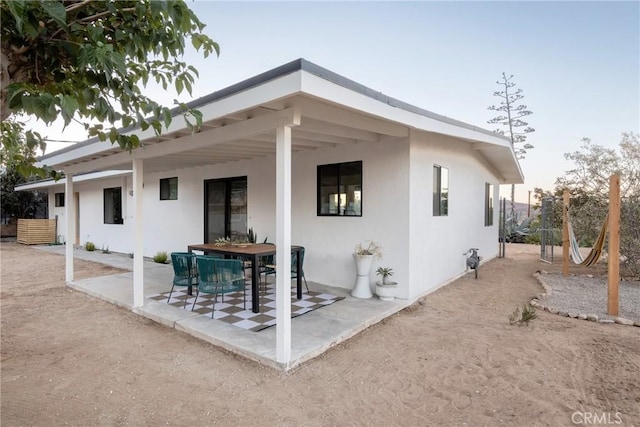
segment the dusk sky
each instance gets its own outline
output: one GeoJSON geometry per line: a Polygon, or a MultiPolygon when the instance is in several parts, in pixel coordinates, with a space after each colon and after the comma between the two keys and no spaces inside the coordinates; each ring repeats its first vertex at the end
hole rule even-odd
{"type": "MultiPolygon", "coordinates": [[[[518,87],[524,90],[524,102],[533,113],[527,120],[536,130],[526,141],[535,146],[521,163],[526,183],[517,187],[516,200],[526,202],[528,191],[536,187],[552,189],[556,178],[571,166],[562,154],[579,149],[583,136],[598,144],[617,148],[623,132],[640,132],[640,2],[628,2],[212,2],[198,1],[187,3],[207,26],[206,33],[221,45],[221,56],[205,59],[190,53],[185,59],[200,70],[200,78],[194,87],[194,99],[298,58],[303,58],[385,94],[425,109],[488,129],[495,129],[486,122],[496,114],[486,108],[500,101],[491,94],[500,88],[495,83],[502,73],[513,74],[518,87]]],[[[83,140],[82,132],[66,131],[63,137],[58,125],[45,132],[52,139],[83,140]]],[[[153,98],[170,106],[176,95],[150,89],[153,98]]],[[[69,145],[50,143],[48,152],[69,145]]],[[[505,185],[503,195],[509,194],[505,185]]]]}

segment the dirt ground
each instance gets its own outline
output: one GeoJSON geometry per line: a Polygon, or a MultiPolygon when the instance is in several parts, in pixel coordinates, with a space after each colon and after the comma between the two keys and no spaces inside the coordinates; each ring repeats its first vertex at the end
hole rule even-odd
{"type": "MultiPolygon", "coordinates": [[[[532,275],[538,269],[560,269],[538,262],[538,247],[508,246],[506,259],[495,259],[482,266],[478,280],[471,274],[427,296],[424,300],[286,374],[256,364],[134,314],[64,287],[64,257],[13,243],[1,243],[1,426],[114,425],[154,426],[161,425],[195,426],[208,425],[240,426],[347,425],[398,426],[499,425],[593,425],[596,419],[600,424],[640,425],[640,328],[613,324],[601,324],[542,313],[528,326],[509,326],[508,316],[516,306],[527,302],[542,290],[532,275]]],[[[76,259],[76,278],[115,273],[116,269],[76,259]]]]}

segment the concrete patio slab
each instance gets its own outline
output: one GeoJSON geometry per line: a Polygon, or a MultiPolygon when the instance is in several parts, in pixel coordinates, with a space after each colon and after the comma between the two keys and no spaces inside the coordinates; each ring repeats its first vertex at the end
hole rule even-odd
{"type": "MultiPolygon", "coordinates": [[[[318,356],[337,344],[352,337],[372,325],[410,305],[414,301],[396,300],[389,303],[376,298],[362,299],[351,297],[348,290],[309,282],[310,290],[346,297],[342,300],[292,319],[292,338],[291,361],[286,367],[276,360],[276,326],[254,332],[178,307],[174,307],[147,297],[169,291],[174,272],[171,266],[158,264],[149,259],[144,259],[144,292],[146,297],[143,307],[133,308],[133,271],[75,281],[67,286],[130,310],[153,321],[188,334],[219,347],[267,366],[287,370],[318,356]]],[[[75,258],[96,262],[132,271],[133,261],[127,254],[91,252],[78,247],[74,252],[75,258]]],[[[64,256],[64,246],[38,246],[39,249],[64,256]]]]}
{"type": "Polygon", "coordinates": [[[138,308],[134,308],[133,312],[148,318],[156,322],[175,329],[177,323],[186,319],[198,316],[198,313],[191,312],[186,310],[176,308],[165,303],[155,301],[147,300],[143,306],[138,308]]]}

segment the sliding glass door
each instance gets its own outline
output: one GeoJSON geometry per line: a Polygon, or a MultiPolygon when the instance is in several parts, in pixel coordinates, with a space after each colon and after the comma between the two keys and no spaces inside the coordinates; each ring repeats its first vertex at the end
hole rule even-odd
{"type": "Polygon", "coordinates": [[[218,179],[205,181],[205,243],[213,243],[217,239],[221,237],[229,237],[232,239],[237,239],[246,237],[247,229],[247,177],[236,177],[234,178],[218,179]]]}

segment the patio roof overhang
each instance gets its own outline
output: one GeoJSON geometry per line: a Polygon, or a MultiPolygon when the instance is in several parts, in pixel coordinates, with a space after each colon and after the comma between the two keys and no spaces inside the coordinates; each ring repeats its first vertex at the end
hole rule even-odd
{"type": "Polygon", "coordinates": [[[423,131],[455,137],[459,143],[469,143],[487,162],[498,175],[502,184],[523,183],[523,174],[508,139],[492,132],[418,108],[372,90],[303,59],[300,59],[191,102],[188,106],[199,109],[203,115],[203,126],[195,133],[190,132],[180,117],[176,117],[167,130],[159,137],[150,130],[130,129],[127,133],[137,133],[142,145],[131,153],[109,143],[91,139],[41,157],[38,163],[72,174],[113,170],[131,170],[133,159],[144,159],[146,172],[155,172],[271,156],[276,155],[276,128],[283,124],[292,124],[292,152],[326,149],[346,144],[392,140],[409,137],[411,131],[423,131]]]}

